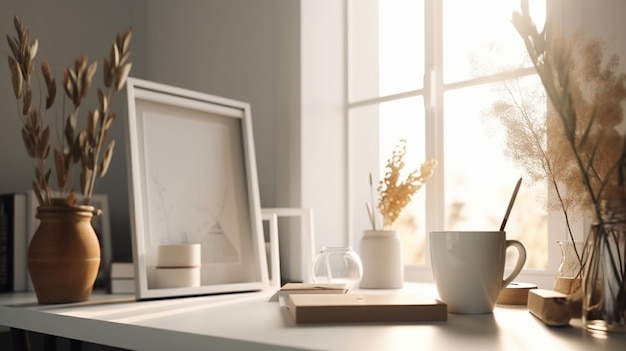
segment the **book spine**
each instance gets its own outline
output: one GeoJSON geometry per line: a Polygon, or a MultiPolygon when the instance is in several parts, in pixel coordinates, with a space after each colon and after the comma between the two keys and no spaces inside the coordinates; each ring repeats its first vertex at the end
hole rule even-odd
{"type": "Polygon", "coordinates": [[[8,196],[0,196],[0,292],[6,292],[13,291],[13,248],[12,231],[10,228],[10,220],[12,217],[12,205],[8,200],[7,202],[8,196]]]}
{"type": "Polygon", "coordinates": [[[26,195],[21,193],[0,194],[0,291],[22,291],[26,290],[27,262],[26,230],[26,195]]]}
{"type": "Polygon", "coordinates": [[[27,196],[23,193],[14,194],[13,205],[13,254],[13,291],[25,291],[27,288],[27,259],[28,253],[27,236],[27,196]]]}
{"type": "MultiPolygon", "coordinates": [[[[36,217],[37,208],[39,204],[35,194],[33,190],[30,190],[27,194],[27,209],[26,214],[27,218],[26,222],[26,240],[25,244],[27,250],[34,234],[39,225],[39,221],[36,217]]],[[[28,271],[26,273],[26,291],[34,291],[34,287],[28,271]]]]}
{"type": "Polygon", "coordinates": [[[109,292],[112,294],[133,294],[135,291],[135,282],[134,278],[115,278],[110,280],[110,285],[109,292]]]}
{"type": "Polygon", "coordinates": [[[134,266],[132,262],[113,262],[110,264],[109,275],[110,279],[120,278],[124,278],[126,279],[130,278],[134,278],[134,266]]]}

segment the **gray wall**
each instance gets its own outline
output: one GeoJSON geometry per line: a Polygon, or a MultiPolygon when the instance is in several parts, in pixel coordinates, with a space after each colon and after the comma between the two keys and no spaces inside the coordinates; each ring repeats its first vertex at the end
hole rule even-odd
{"type": "MultiPolygon", "coordinates": [[[[293,118],[299,112],[298,45],[299,1],[279,0],[252,1],[242,0],[127,1],[123,0],[92,1],[70,0],[46,1],[3,0],[0,4],[0,32],[14,35],[12,16],[16,13],[31,30],[32,36],[39,39],[39,57],[49,60],[58,81],[62,81],[62,69],[84,52],[92,59],[102,60],[116,34],[131,26],[135,29],[132,45],[133,76],[251,103],[262,207],[297,206],[298,196],[289,196],[293,175],[294,150],[298,148],[298,118],[293,118]]],[[[0,193],[29,190],[33,173],[21,141],[20,126],[8,68],[4,58],[0,74],[0,193]]],[[[116,151],[109,173],[99,184],[95,191],[109,195],[114,260],[131,259],[125,132],[126,107],[123,94],[117,101],[115,109],[119,117],[112,129],[112,137],[116,139],[116,151]]],[[[3,54],[8,53],[8,46],[3,38],[3,54]]],[[[85,106],[93,106],[96,101],[90,100],[85,106]]],[[[100,85],[100,74],[94,86],[100,85]]]]}
{"type": "MultiPolygon", "coordinates": [[[[14,15],[19,15],[24,25],[30,28],[31,36],[39,40],[38,57],[49,61],[58,82],[62,82],[62,70],[83,53],[88,54],[91,60],[100,60],[108,54],[109,47],[116,34],[125,30],[131,25],[138,31],[132,44],[134,67],[134,74],[141,72],[145,58],[145,45],[142,41],[141,26],[135,23],[136,3],[120,0],[106,1],[91,1],[69,0],[59,1],[5,0],[0,3],[0,33],[15,35],[12,19],[14,15]]],[[[15,98],[12,92],[8,67],[4,58],[0,72],[0,149],[0,193],[24,191],[30,189],[33,173],[30,162],[24,150],[20,134],[21,125],[17,114],[15,98]]],[[[109,174],[97,185],[96,192],[109,194],[110,215],[112,223],[112,239],[115,247],[114,258],[130,258],[129,220],[124,133],[125,106],[121,98],[116,101],[115,110],[120,118],[112,128],[111,135],[118,143],[109,174]]],[[[57,96],[57,115],[50,115],[46,118],[52,122],[62,117],[60,90],[57,96]]],[[[82,111],[84,116],[95,104],[95,98],[90,98],[82,111]]],[[[8,53],[9,49],[4,38],[2,42],[3,54],[8,53]]],[[[93,86],[101,85],[101,70],[93,86]]]]}

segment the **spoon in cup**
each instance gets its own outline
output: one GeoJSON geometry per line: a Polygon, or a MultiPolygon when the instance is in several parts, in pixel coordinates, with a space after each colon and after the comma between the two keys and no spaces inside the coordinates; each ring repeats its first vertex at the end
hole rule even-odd
{"type": "Polygon", "coordinates": [[[502,223],[500,227],[500,231],[504,231],[507,222],[514,203],[522,182],[521,176],[517,183],[511,198],[510,200],[504,217],[502,223]]]}

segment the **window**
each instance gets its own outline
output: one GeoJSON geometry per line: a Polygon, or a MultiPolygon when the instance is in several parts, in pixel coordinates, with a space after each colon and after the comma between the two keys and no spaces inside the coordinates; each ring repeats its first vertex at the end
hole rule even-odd
{"type": "MultiPolygon", "coordinates": [[[[348,120],[349,190],[351,221],[357,244],[362,230],[369,228],[364,202],[372,202],[368,175],[372,173],[375,191],[387,160],[400,138],[407,140],[406,170],[411,170],[418,167],[426,158],[434,157],[439,161],[439,167],[425,188],[421,189],[395,224],[403,239],[406,265],[410,267],[429,266],[426,233],[432,230],[498,230],[515,184],[524,171],[506,156],[503,126],[488,112],[494,101],[510,98],[504,85],[536,93],[520,95],[524,99],[535,98],[534,105],[545,106],[543,90],[528,58],[522,41],[511,23],[511,13],[519,9],[520,0],[491,0],[469,1],[447,0],[360,0],[348,2],[348,120]]],[[[547,215],[542,202],[547,192],[545,183],[534,183],[525,178],[506,229],[508,237],[521,240],[528,250],[527,269],[542,272],[556,267],[558,252],[555,241],[566,238],[564,226],[557,224],[559,215],[547,215]]],[[[543,23],[546,12],[545,0],[531,1],[531,10],[537,23],[543,23]]]]}

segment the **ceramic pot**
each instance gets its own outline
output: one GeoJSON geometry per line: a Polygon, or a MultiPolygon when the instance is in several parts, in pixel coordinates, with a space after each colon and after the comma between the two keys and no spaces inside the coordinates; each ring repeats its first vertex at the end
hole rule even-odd
{"type": "Polygon", "coordinates": [[[37,209],[37,218],[41,221],[35,232],[28,249],[28,268],[34,287],[38,302],[44,304],[68,303],[85,301],[89,299],[97,276],[100,264],[100,247],[98,239],[91,223],[94,212],[93,206],[42,206],[37,209]]]}
{"type": "Polygon", "coordinates": [[[397,231],[389,230],[366,230],[360,244],[360,256],[363,267],[363,275],[360,282],[360,288],[385,289],[402,288],[404,279],[404,269],[402,251],[402,245],[397,231]]]}

